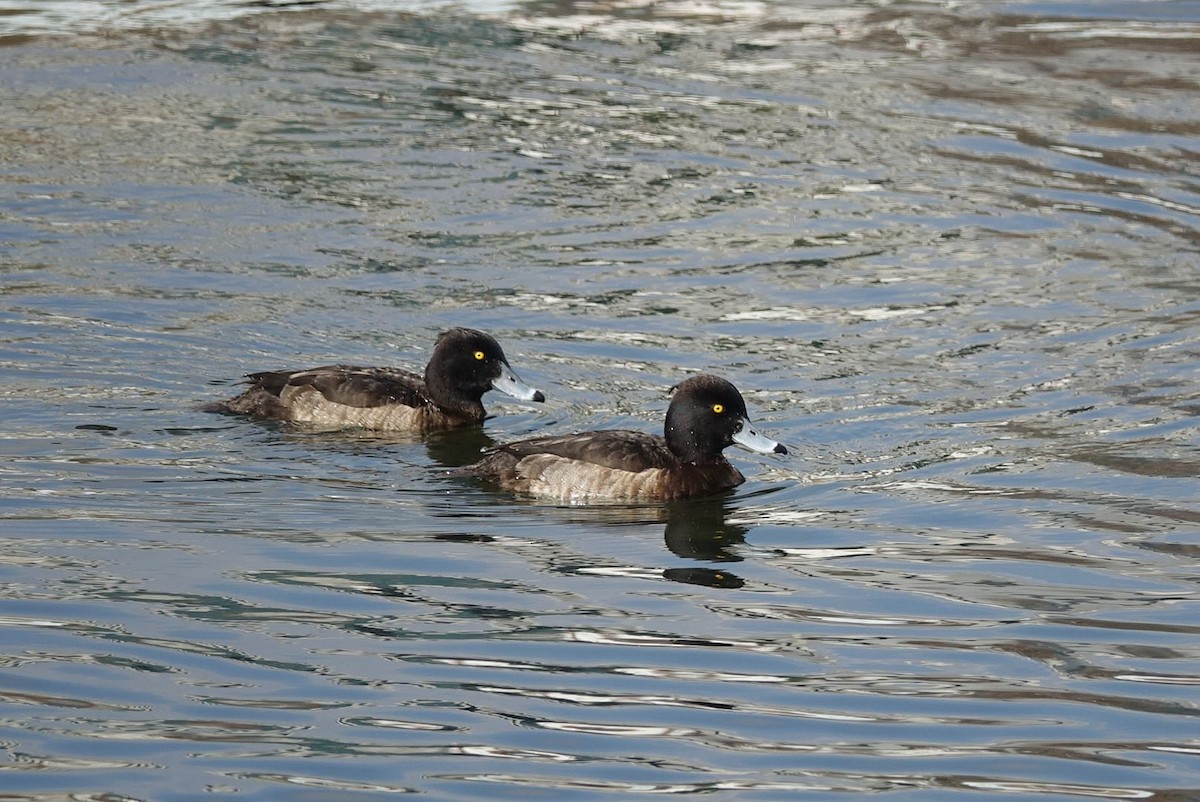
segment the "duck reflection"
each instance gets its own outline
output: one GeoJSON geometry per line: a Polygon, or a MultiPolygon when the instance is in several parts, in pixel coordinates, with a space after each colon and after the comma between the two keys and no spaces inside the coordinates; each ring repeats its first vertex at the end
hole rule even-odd
{"type": "MultiPolygon", "coordinates": [[[[676,502],[662,505],[618,506],[596,505],[569,509],[569,517],[576,521],[602,525],[623,526],[639,523],[664,523],[663,542],[671,553],[686,560],[723,563],[739,562],[743,559],[736,551],[737,546],[744,543],[747,527],[729,521],[729,514],[732,508],[728,494],[724,496],[676,502]]],[[[741,588],[746,582],[728,569],[695,565],[663,568],[660,575],[669,581],[720,588],[741,588]]]]}
{"type": "Polygon", "coordinates": [[[431,432],[423,439],[431,462],[446,469],[455,469],[471,464],[479,459],[482,452],[486,449],[497,445],[497,441],[487,434],[480,426],[431,432]]]}
{"type": "MultiPolygon", "coordinates": [[[[671,552],[682,558],[715,562],[738,562],[743,559],[733,548],[745,542],[747,527],[729,521],[729,495],[721,497],[674,503],[666,508],[665,544],[671,552]]],[[[727,570],[696,566],[663,569],[663,577],[671,581],[720,588],[739,588],[745,585],[744,579],[727,570]]]]}
{"type": "MultiPolygon", "coordinates": [[[[590,526],[611,527],[664,524],[663,538],[668,551],[684,560],[713,563],[733,563],[743,561],[736,549],[744,543],[748,527],[731,521],[734,493],[730,491],[719,495],[664,503],[634,504],[617,502],[575,506],[557,506],[519,498],[514,503],[538,507],[549,518],[590,526]]],[[[481,452],[496,445],[497,441],[480,427],[431,432],[423,438],[430,462],[446,470],[455,482],[464,481],[487,493],[487,486],[457,470],[478,460],[481,452]]],[[[746,582],[728,569],[697,565],[661,568],[661,576],[669,581],[719,588],[741,588],[746,582]]],[[[492,537],[482,534],[460,535],[442,534],[442,539],[486,541],[492,537]]],[[[503,494],[506,506],[514,502],[512,494],[503,494]]]]}
{"type": "Polygon", "coordinates": [[[497,441],[486,433],[481,427],[469,427],[421,433],[336,428],[286,422],[264,421],[259,430],[274,431],[279,442],[302,445],[306,450],[330,453],[346,453],[380,455],[394,454],[399,452],[389,451],[385,447],[424,446],[432,464],[448,469],[454,469],[476,462],[484,450],[497,445],[497,441]]]}
{"type": "MultiPolygon", "coordinates": [[[[733,493],[719,496],[660,504],[598,504],[578,506],[556,506],[504,495],[504,506],[509,507],[514,503],[526,508],[534,507],[549,520],[591,527],[620,528],[663,525],[663,541],[670,553],[685,560],[709,563],[732,563],[744,560],[736,548],[745,543],[748,527],[731,521],[733,493]]],[[[746,582],[728,569],[698,565],[660,568],[662,578],[675,582],[721,588],[741,588],[746,582]]],[[[454,476],[453,467],[470,461],[472,448],[461,444],[460,433],[449,433],[449,437],[441,440],[443,451],[435,456],[436,439],[429,440],[431,458],[441,458],[454,476]]],[[[460,541],[492,539],[487,535],[446,534],[439,537],[460,541]]],[[[477,481],[469,477],[455,476],[473,483],[477,481]]],[[[479,435],[480,442],[488,439],[486,435],[479,435]]]]}
{"type": "Polygon", "coordinates": [[[729,549],[744,543],[747,527],[729,521],[730,497],[726,496],[685,502],[676,502],[665,507],[666,523],[664,538],[667,548],[678,556],[691,559],[727,562],[741,561],[742,557],[729,549]]]}

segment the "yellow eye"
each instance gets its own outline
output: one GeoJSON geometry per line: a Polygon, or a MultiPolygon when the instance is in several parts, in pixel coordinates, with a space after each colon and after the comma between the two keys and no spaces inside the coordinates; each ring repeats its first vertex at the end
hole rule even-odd
{"type": "Polygon", "coordinates": [[[725,411],[724,405],[719,403],[712,404],[712,410],[714,413],[721,414],[725,411]]]}
{"type": "Polygon", "coordinates": [[[481,361],[485,359],[485,353],[482,351],[478,351],[474,352],[474,359],[481,361]]]}

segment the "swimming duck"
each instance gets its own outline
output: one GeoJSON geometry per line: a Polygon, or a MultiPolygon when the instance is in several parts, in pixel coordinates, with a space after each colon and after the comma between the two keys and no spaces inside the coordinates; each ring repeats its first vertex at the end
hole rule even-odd
{"type": "Polygon", "coordinates": [[[744,400],[734,385],[714,375],[697,375],[672,387],[673,397],[666,414],[663,437],[633,430],[606,430],[527,439],[498,446],[465,471],[509,490],[570,503],[582,503],[596,500],[663,501],[714,494],[743,484],[745,476],[724,458],[722,449],[736,443],[758,452],[787,454],[787,447],[756,432],[750,424],[744,400]]]}
{"type": "Polygon", "coordinates": [[[421,432],[477,424],[486,418],[481,395],[493,388],[521,400],[543,402],[544,394],[519,380],[494,337],[472,329],[454,328],[440,334],[423,376],[400,368],[333,365],[298,371],[265,371],[246,375],[249,388],[236,397],[206,405],[205,411],[247,415],[330,426],[421,432]]]}

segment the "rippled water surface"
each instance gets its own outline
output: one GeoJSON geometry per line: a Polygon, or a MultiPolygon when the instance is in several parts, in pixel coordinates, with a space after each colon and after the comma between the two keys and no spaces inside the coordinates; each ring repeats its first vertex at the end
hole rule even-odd
{"type": "Polygon", "coordinates": [[[1200,799],[1197,416],[1200,411],[1200,3],[882,3],[670,2],[385,8],[385,4],[7,2],[0,17],[0,545],[0,795],[10,800],[380,799],[411,791],[433,799],[601,799],[696,793],[723,800],[834,799],[865,792],[890,800],[1200,799]],[[790,445],[788,457],[729,451],[749,481],[730,496],[668,506],[571,508],[518,500],[447,473],[495,441],[611,425],[658,431],[670,385],[699,370],[722,374],[742,388],[759,429],[790,445]],[[424,438],[266,424],[198,412],[252,370],[344,362],[422,366],[438,332],[456,324],[493,332],[524,379],[549,393],[543,406],[491,396],[485,427],[424,438]]]}

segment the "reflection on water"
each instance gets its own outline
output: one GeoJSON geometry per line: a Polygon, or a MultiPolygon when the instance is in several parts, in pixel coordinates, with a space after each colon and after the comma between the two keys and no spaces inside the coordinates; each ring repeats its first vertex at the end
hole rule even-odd
{"type": "Polygon", "coordinates": [[[728,562],[742,559],[733,549],[745,542],[745,536],[749,528],[728,520],[730,509],[721,500],[701,500],[689,505],[677,504],[669,506],[664,538],[667,548],[679,557],[701,560],[728,562]]]}
{"type": "Polygon", "coordinates": [[[696,793],[737,801],[868,792],[897,799],[1191,799],[1200,794],[1197,735],[1196,355],[1200,7],[1195,3],[791,3],[470,4],[451,10],[366,2],[15,3],[0,8],[0,165],[7,190],[0,199],[0,439],[0,759],[6,794],[23,800],[359,797],[417,793],[444,800],[539,793],[561,800],[696,793]],[[702,370],[734,379],[762,426],[796,449],[783,460],[730,450],[749,482],[726,496],[670,505],[560,507],[494,493],[454,473],[496,442],[605,426],[659,431],[670,384],[702,370]],[[497,399],[483,427],[415,437],[207,417],[195,409],[258,364],[404,364],[450,325],[486,327],[550,400],[538,409],[497,399]]]}

